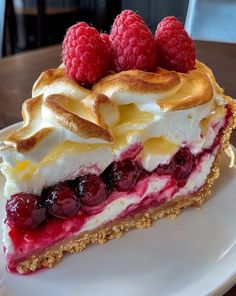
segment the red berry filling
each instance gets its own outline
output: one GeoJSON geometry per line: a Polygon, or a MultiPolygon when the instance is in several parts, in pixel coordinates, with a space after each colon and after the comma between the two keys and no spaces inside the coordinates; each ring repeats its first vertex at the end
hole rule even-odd
{"type": "MultiPolygon", "coordinates": [[[[125,159],[119,162],[114,162],[99,176],[92,174],[81,176],[74,180],[69,180],[44,189],[41,197],[36,195],[25,193],[19,193],[11,196],[7,202],[6,206],[7,220],[11,225],[19,229],[31,229],[36,228],[47,219],[64,219],[70,217],[80,217],[82,212],[86,217],[102,211],[106,204],[106,201],[112,192],[117,191],[115,192],[131,191],[139,181],[150,175],[170,175],[173,181],[176,182],[178,188],[183,187],[186,183],[192,171],[194,171],[200,161],[205,154],[211,153],[220,142],[224,128],[223,126],[219,131],[211,147],[194,156],[187,147],[181,148],[173,157],[169,164],[160,165],[152,172],[148,172],[143,169],[138,162],[132,159],[125,159]]],[[[225,125],[226,127],[233,113],[229,109],[225,118],[225,125]]]]}
{"type": "Polygon", "coordinates": [[[75,182],[77,183],[75,189],[78,197],[80,198],[82,205],[90,207],[95,206],[96,206],[102,202],[107,198],[107,191],[106,186],[101,177],[94,175],[88,174],[86,175],[78,178],[75,182]]]}
{"type": "Polygon", "coordinates": [[[179,182],[180,187],[184,186],[186,182],[183,182],[183,180],[186,181],[191,172],[192,172],[194,164],[194,156],[193,156],[188,148],[181,148],[174,156],[171,161],[168,165],[159,165],[156,171],[159,175],[171,175],[173,179],[180,181],[182,182],[179,182]]]}
{"type": "MultiPolygon", "coordinates": [[[[177,193],[180,187],[185,185],[190,175],[207,156],[213,152],[215,148],[219,146],[224,128],[223,126],[219,131],[211,147],[194,156],[190,152],[188,148],[181,148],[173,157],[168,165],[161,165],[152,172],[145,171],[135,160],[127,159],[117,163],[113,163],[99,176],[87,174],[76,179],[64,182],[43,190],[42,197],[24,193],[17,194],[10,197],[6,207],[7,217],[6,223],[10,225],[9,235],[16,249],[16,253],[7,255],[8,267],[11,270],[15,270],[18,262],[60,240],[64,239],[74,233],[78,232],[92,216],[102,212],[109,203],[122,196],[118,189],[126,190],[128,195],[134,192],[140,195],[147,189],[148,184],[145,180],[153,181],[158,175],[160,179],[168,179],[166,185],[158,192],[154,192],[148,195],[139,203],[128,206],[116,219],[121,219],[131,216],[146,210],[151,207],[157,207],[172,198],[173,194],[177,193]],[[54,203],[56,203],[55,212],[51,209],[54,203]],[[67,206],[68,199],[71,206],[67,206]],[[80,206],[79,210],[77,207],[79,202],[80,206]],[[47,223],[42,223],[47,219],[47,223]],[[14,216],[15,210],[17,214],[14,216]],[[132,186],[136,188],[131,189],[132,186]],[[68,218],[65,219],[66,214],[68,218]]],[[[225,125],[226,127],[233,113],[229,110],[225,118],[225,125]]]]}
{"type": "Polygon", "coordinates": [[[74,191],[69,186],[67,183],[60,183],[56,185],[45,189],[42,195],[45,196],[43,203],[47,210],[49,214],[50,214],[55,217],[60,218],[64,218],[71,217],[77,214],[79,210],[80,206],[80,201],[77,197],[74,191]]]}
{"type": "Polygon", "coordinates": [[[196,159],[191,153],[188,148],[181,148],[174,156],[168,165],[160,165],[152,172],[148,172],[143,169],[137,161],[130,159],[126,159],[120,162],[114,162],[99,176],[93,174],[89,174],[79,177],[74,180],[69,180],[44,189],[41,197],[23,193],[14,195],[7,201],[7,217],[9,222],[20,229],[29,229],[37,227],[44,221],[53,217],[63,219],[78,215],[81,208],[88,216],[102,210],[101,204],[106,200],[110,193],[114,191],[125,192],[132,190],[140,179],[152,174],[163,175],[171,175],[172,178],[177,181],[179,187],[184,186],[194,166],[196,159]]]}
{"type": "Polygon", "coordinates": [[[136,184],[142,172],[142,168],[135,161],[128,159],[125,160],[121,162],[114,162],[108,167],[104,173],[105,179],[109,182],[110,188],[115,189],[119,191],[127,191],[133,188],[136,184]]]}
{"type": "Polygon", "coordinates": [[[41,206],[39,202],[40,200],[40,196],[24,193],[20,193],[13,195],[7,200],[6,207],[6,212],[8,221],[13,225],[21,229],[32,229],[37,227],[46,220],[46,212],[45,208],[41,206]]]}

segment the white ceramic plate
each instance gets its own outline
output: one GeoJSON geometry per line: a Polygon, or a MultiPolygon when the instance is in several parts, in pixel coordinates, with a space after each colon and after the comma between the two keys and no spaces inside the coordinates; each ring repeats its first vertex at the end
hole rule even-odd
{"type": "MultiPolygon", "coordinates": [[[[212,198],[199,210],[195,208],[185,210],[175,220],[165,219],[159,220],[151,229],[131,231],[121,239],[114,240],[102,246],[92,245],[81,253],[63,257],[63,261],[53,269],[40,272],[26,276],[7,273],[4,266],[4,260],[2,252],[0,258],[0,296],[28,295],[33,296],[62,296],[93,295],[100,296],[109,295],[116,296],[176,295],[180,296],[221,295],[236,283],[236,169],[228,169],[229,159],[225,157],[223,163],[221,176],[215,184],[212,198]]],[[[0,132],[0,136],[9,131],[12,127],[0,132]]],[[[1,208],[4,208],[4,201],[1,194],[1,208]]],[[[1,191],[3,186],[3,176],[0,180],[1,191]]]]}

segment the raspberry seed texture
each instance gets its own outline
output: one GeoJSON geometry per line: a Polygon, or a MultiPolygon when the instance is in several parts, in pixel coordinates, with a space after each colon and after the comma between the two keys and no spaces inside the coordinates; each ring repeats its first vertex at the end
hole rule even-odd
{"type": "Polygon", "coordinates": [[[155,40],[157,47],[158,62],[160,66],[164,68],[169,70],[173,70],[181,72],[186,72],[194,68],[195,62],[196,57],[194,44],[186,31],[180,21],[178,21],[176,17],[172,16],[163,19],[158,25],[155,34],[155,40]]]}
{"type": "Polygon", "coordinates": [[[65,69],[70,78],[77,80],[80,84],[90,85],[95,83],[99,79],[104,76],[107,71],[109,62],[108,52],[104,43],[98,32],[95,28],[91,27],[85,22],[79,22],[68,29],[62,45],[63,52],[62,53],[65,69]]]}
{"type": "Polygon", "coordinates": [[[111,47],[112,60],[113,64],[113,69],[118,72],[123,70],[136,69],[147,71],[150,71],[155,69],[157,62],[156,47],[154,39],[151,32],[140,16],[136,14],[130,10],[125,10],[117,16],[113,24],[110,35],[111,47]]]}

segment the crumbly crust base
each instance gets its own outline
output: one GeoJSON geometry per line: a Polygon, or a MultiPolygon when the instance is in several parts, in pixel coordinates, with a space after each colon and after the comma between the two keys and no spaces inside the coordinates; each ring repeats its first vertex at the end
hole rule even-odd
{"type": "Polygon", "coordinates": [[[163,217],[175,218],[179,214],[182,209],[192,206],[197,207],[201,207],[204,202],[208,199],[211,193],[211,188],[215,180],[219,175],[219,166],[222,153],[228,146],[231,133],[236,124],[236,119],[235,104],[231,98],[227,97],[226,98],[234,114],[232,119],[225,131],[221,141],[220,147],[218,151],[210,173],[203,187],[197,192],[190,196],[182,196],[168,202],[156,208],[152,208],[143,213],[117,221],[111,222],[96,229],[95,230],[83,233],[78,236],[63,241],[41,253],[32,256],[18,264],[17,271],[22,274],[34,271],[40,268],[51,268],[61,261],[62,258],[65,253],[77,253],[82,251],[88,245],[92,243],[102,244],[114,238],[119,238],[130,230],[135,228],[142,229],[150,227],[154,221],[163,217]]]}

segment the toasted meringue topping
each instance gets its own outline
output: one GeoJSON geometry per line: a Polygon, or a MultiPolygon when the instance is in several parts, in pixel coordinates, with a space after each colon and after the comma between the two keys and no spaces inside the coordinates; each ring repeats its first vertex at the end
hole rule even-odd
{"type": "Polygon", "coordinates": [[[165,69],[158,69],[158,71],[154,73],[146,72],[138,70],[133,70],[123,71],[119,73],[112,74],[100,80],[97,84],[92,87],[94,91],[105,94],[113,101],[120,105],[133,103],[136,104],[142,104],[154,102],[162,109],[172,111],[190,108],[206,103],[213,98],[213,92],[212,83],[205,69],[197,62],[197,68],[188,72],[187,74],[164,70],[165,69]]]}
{"type": "MultiPolygon", "coordinates": [[[[33,85],[32,94],[33,97],[39,95],[43,93],[44,88],[60,78],[65,77],[65,72],[63,68],[59,68],[55,69],[50,69],[41,73],[41,74],[33,85]]],[[[73,84],[73,81],[72,82],[73,84]]]]}
{"type": "Polygon", "coordinates": [[[89,94],[91,93],[89,90],[81,86],[75,81],[69,78],[66,74],[63,68],[59,68],[55,69],[51,69],[46,71],[41,74],[35,83],[32,90],[32,97],[39,96],[37,95],[42,95],[43,97],[44,98],[51,94],[59,94],[64,95],[77,100],[80,100],[84,98],[89,94]]]}
{"type": "Polygon", "coordinates": [[[178,73],[180,77],[181,81],[181,86],[178,91],[170,96],[164,98],[157,101],[157,103],[162,109],[175,111],[176,110],[181,110],[194,107],[206,103],[212,99],[213,95],[213,90],[211,82],[208,77],[205,73],[198,70],[191,70],[186,74],[182,73],[178,73]]]}
{"type": "Polygon", "coordinates": [[[66,76],[63,67],[57,69],[44,72],[36,82],[33,89],[33,97],[23,104],[22,113],[24,122],[23,126],[4,141],[0,151],[3,161],[0,167],[7,180],[4,193],[5,197],[21,191],[39,194],[43,188],[64,180],[73,179],[79,175],[88,173],[99,174],[113,161],[118,161],[130,156],[130,151],[137,153],[137,157],[147,171],[152,171],[160,164],[166,164],[181,146],[188,146],[193,154],[199,153],[203,149],[207,149],[214,140],[216,133],[224,124],[227,100],[222,90],[217,84],[211,71],[203,64],[197,61],[195,69],[185,74],[160,69],[155,73],[150,73],[134,70],[112,74],[104,78],[94,86],[92,90],[84,88],[66,76]]]}
{"type": "Polygon", "coordinates": [[[17,130],[8,137],[4,142],[6,145],[11,146],[17,151],[21,153],[24,153],[30,150],[40,142],[46,137],[54,130],[53,127],[43,127],[38,130],[38,118],[40,117],[42,101],[40,96],[34,98],[26,100],[23,104],[22,109],[22,115],[24,123],[23,127],[17,130]]]}
{"type": "MultiPolygon", "coordinates": [[[[129,143],[131,138],[144,142],[150,137],[167,137],[167,140],[180,146],[181,141],[185,141],[185,135],[189,130],[178,132],[179,142],[175,135],[175,131],[169,130],[175,117],[180,117],[179,112],[183,112],[190,116],[199,122],[214,109],[214,95],[223,93],[216,83],[213,75],[207,67],[199,62],[196,62],[196,69],[190,71],[186,74],[160,69],[153,73],[136,70],[132,70],[111,74],[103,78],[90,90],[83,87],[66,75],[63,67],[43,72],[33,86],[33,97],[23,104],[22,112],[24,123],[23,127],[14,133],[4,141],[5,146],[1,150],[8,150],[4,157],[15,151],[14,159],[22,160],[20,154],[27,154],[25,158],[35,161],[39,161],[55,147],[62,144],[66,141],[94,144],[99,143],[113,143],[113,150],[118,152],[120,145],[124,146],[129,143]],[[165,118],[169,118],[167,126],[163,126],[165,118]],[[197,109],[201,106],[205,107],[198,113],[197,109]]],[[[196,122],[196,130],[191,135],[191,140],[200,134],[200,125],[198,129],[196,122]]]]}
{"type": "MultiPolygon", "coordinates": [[[[86,102],[86,98],[78,103],[77,106],[80,116],[78,114],[70,112],[66,107],[68,100],[66,103],[66,97],[57,94],[55,95],[50,95],[45,98],[42,103],[43,111],[51,122],[51,123],[56,122],[55,123],[60,125],[69,130],[80,137],[85,138],[96,138],[99,134],[99,138],[100,138],[106,141],[112,141],[112,137],[106,129],[106,120],[102,117],[105,112],[101,113],[102,106],[102,102],[104,105],[109,102],[105,95],[102,99],[104,100],[94,99],[94,104],[89,108],[82,103],[86,102]],[[100,103],[96,103],[98,100],[100,103]]],[[[89,98],[87,104],[90,104],[91,100],[89,98]]],[[[110,104],[110,108],[112,109],[112,104],[110,104]]]]}
{"type": "Polygon", "coordinates": [[[102,93],[106,95],[113,101],[120,105],[133,103],[138,104],[150,102],[158,98],[162,98],[175,92],[180,86],[180,78],[177,72],[167,71],[160,69],[156,73],[146,72],[139,70],[132,70],[124,71],[106,76],[93,86],[93,90],[97,92],[102,93]]]}
{"type": "MultiPolygon", "coordinates": [[[[5,144],[14,148],[17,152],[26,153],[30,151],[38,145],[42,141],[51,136],[56,145],[62,141],[72,140],[73,136],[70,135],[64,136],[62,130],[64,129],[73,134],[75,141],[96,142],[110,142],[114,140],[110,131],[110,127],[116,123],[119,119],[119,114],[118,107],[108,98],[105,95],[96,93],[84,88],[66,76],[63,68],[59,68],[54,70],[49,70],[42,73],[34,85],[33,90],[33,98],[25,101],[22,108],[22,114],[24,122],[24,126],[12,134],[9,138],[4,141],[5,144]],[[56,142],[54,137],[58,137],[56,142]],[[59,132],[58,136],[54,135],[59,132]]],[[[50,143],[50,147],[54,145],[50,143]]]]}

